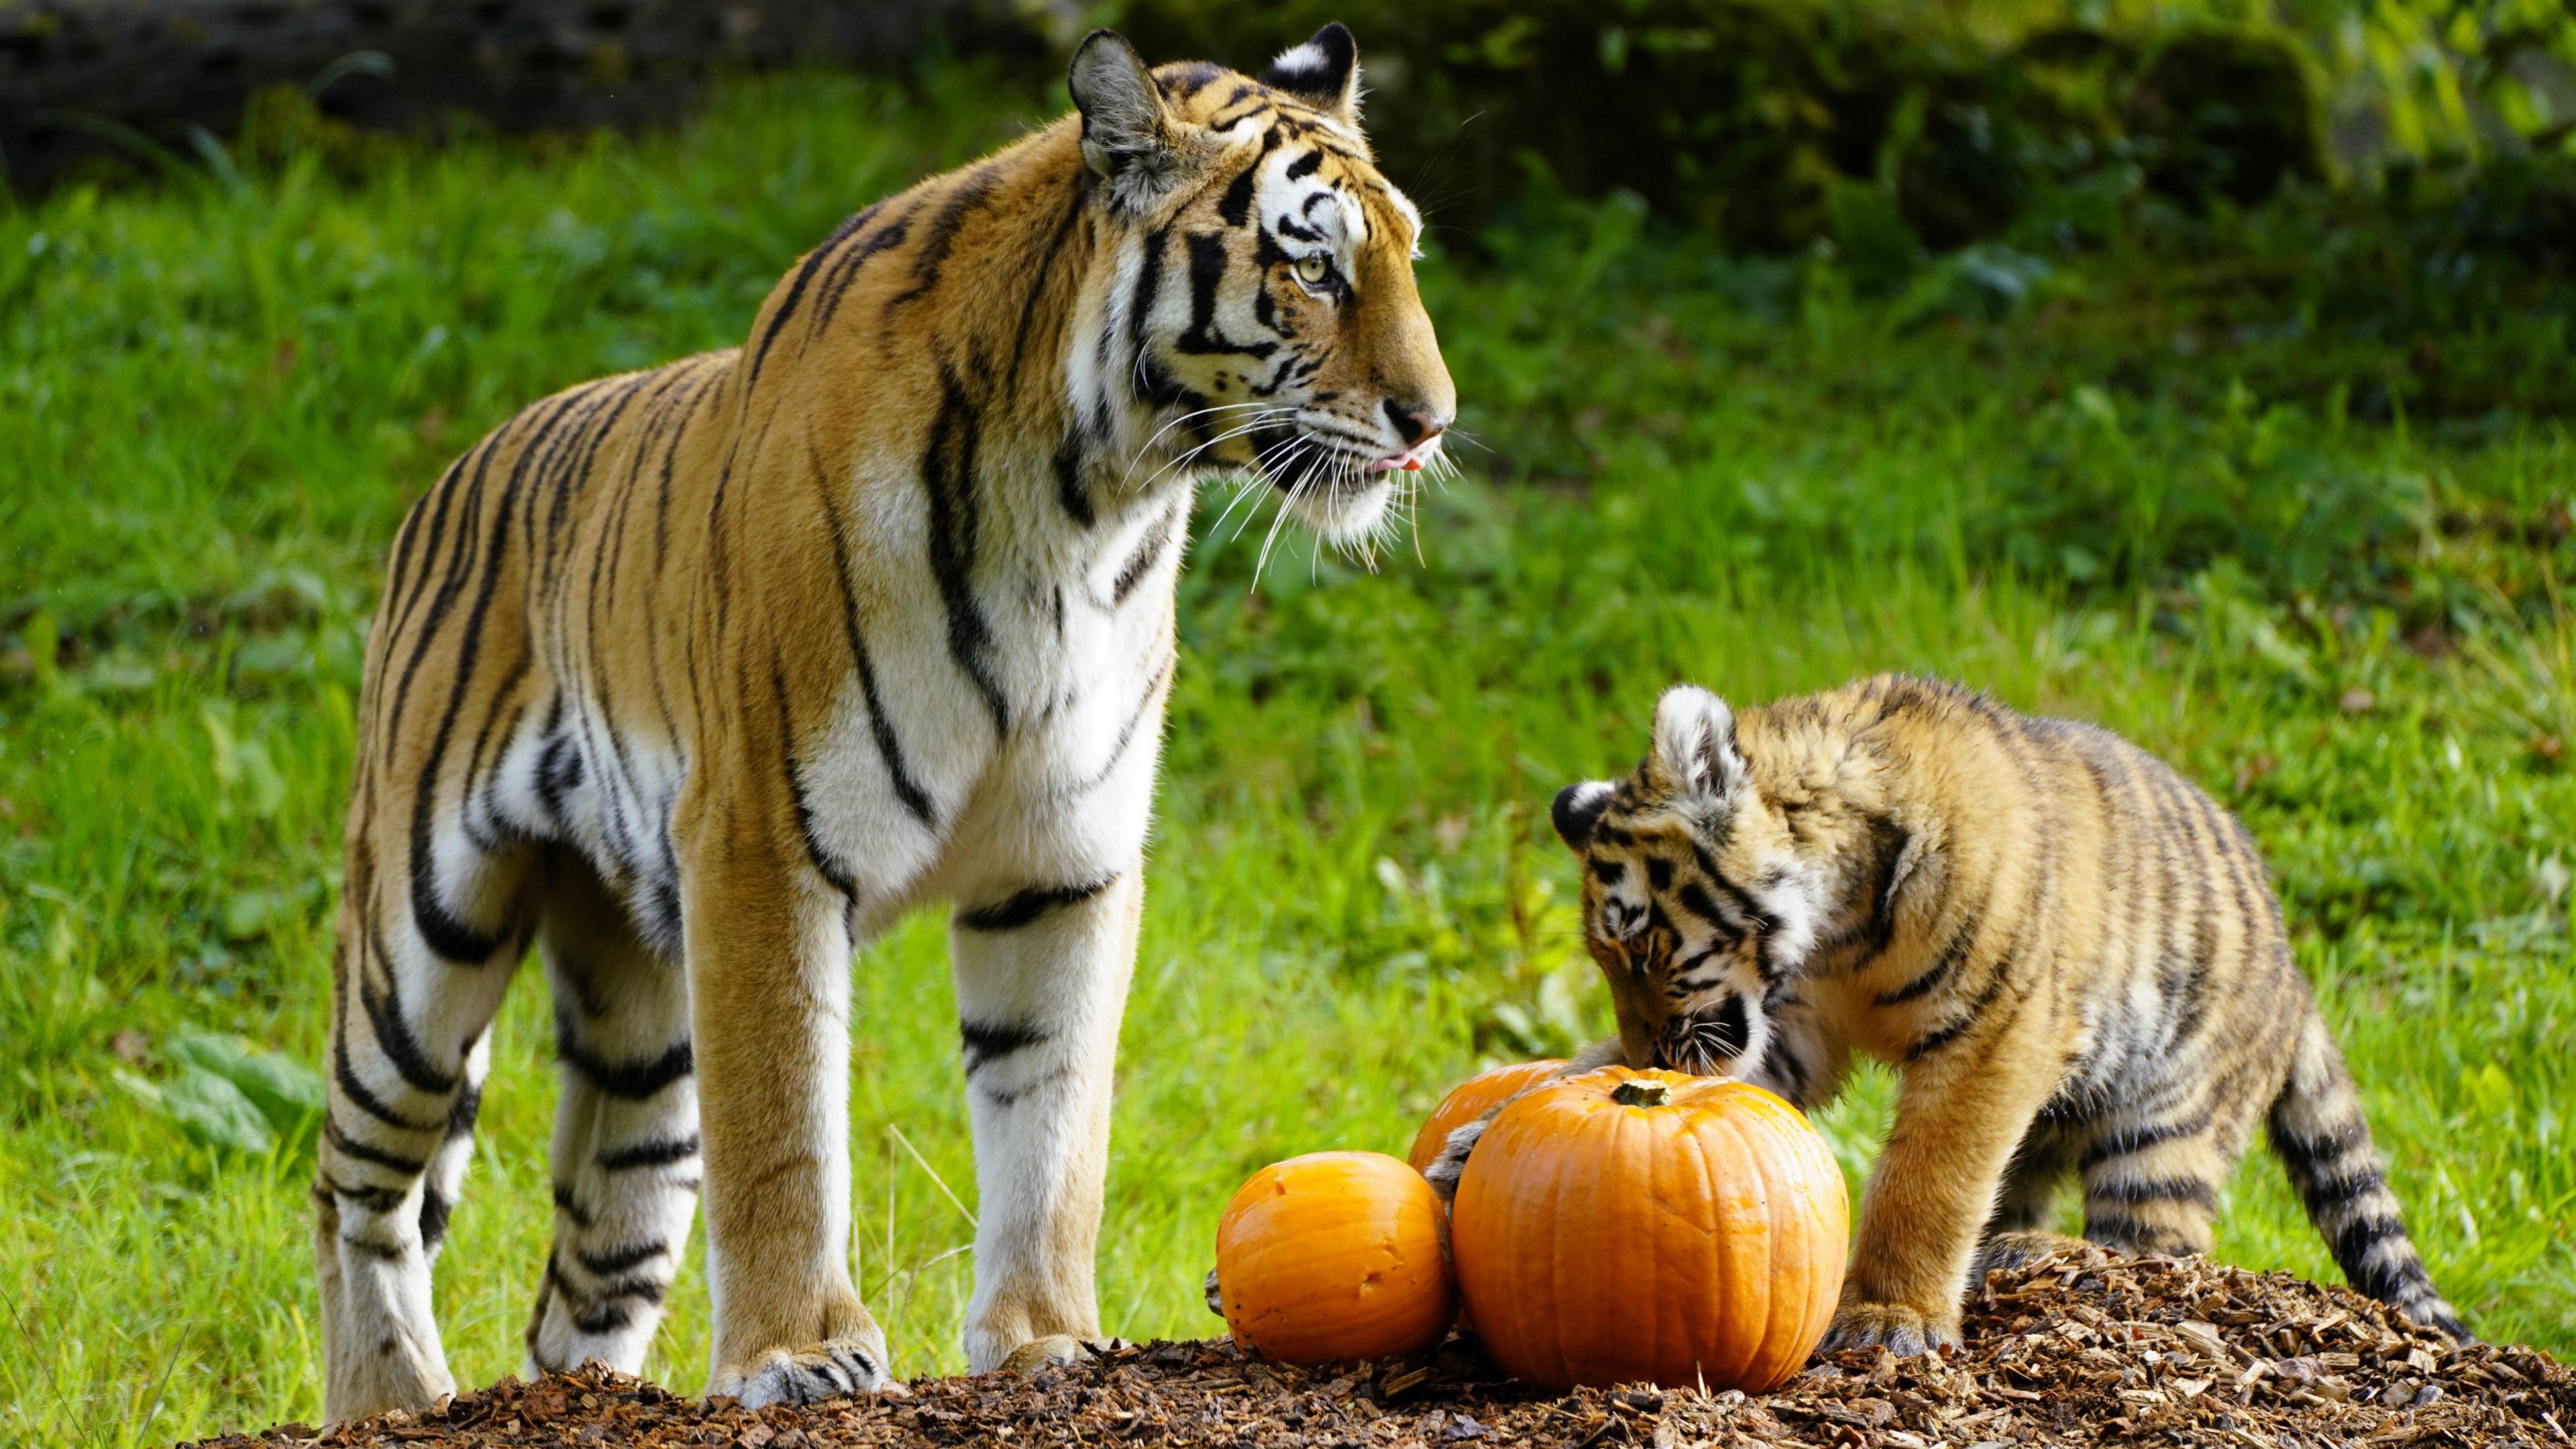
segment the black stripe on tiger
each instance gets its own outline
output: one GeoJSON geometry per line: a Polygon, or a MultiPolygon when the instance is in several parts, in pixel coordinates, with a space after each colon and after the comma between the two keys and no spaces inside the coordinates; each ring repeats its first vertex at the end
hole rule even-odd
{"type": "Polygon", "coordinates": [[[938,285],[946,258],[966,217],[986,203],[1000,178],[1000,167],[989,163],[974,169],[952,187],[931,222],[914,260],[913,284],[887,302],[887,314],[926,295],[938,285]]]}
{"type": "Polygon", "coordinates": [[[383,1168],[406,1178],[415,1177],[426,1171],[428,1163],[423,1159],[412,1157],[360,1141],[346,1134],[325,1112],[322,1134],[338,1155],[383,1168]]]}
{"type": "Polygon", "coordinates": [[[358,864],[365,879],[356,886],[369,899],[368,929],[363,939],[383,968],[384,984],[381,992],[370,978],[364,954],[358,964],[357,993],[379,1050],[407,1086],[426,1096],[444,1098],[458,1087],[460,1074],[438,1070],[405,1019],[398,993],[394,962],[382,936],[381,913],[373,909],[372,851],[362,839],[357,848],[358,864]]]}
{"type": "Polygon", "coordinates": [[[1144,244],[1144,258],[1127,305],[1126,320],[1129,352],[1135,363],[1128,371],[1132,392],[1138,401],[1157,406],[1188,404],[1190,396],[1156,358],[1148,344],[1148,322],[1158,297],[1170,235],[1169,225],[1150,233],[1144,244]]]}
{"type": "MultiPolygon", "coordinates": [[[[817,331],[830,325],[848,289],[869,260],[901,245],[907,240],[913,206],[907,206],[904,212],[889,219],[875,232],[849,247],[830,275],[826,277],[823,300],[817,309],[814,326],[817,331]]],[[[861,217],[873,218],[879,209],[872,205],[861,217]]]]}
{"type": "Polygon", "coordinates": [[[993,670],[993,631],[973,592],[972,575],[978,557],[981,510],[977,489],[977,459],[980,440],[981,415],[952,368],[941,368],[941,402],[928,434],[920,469],[928,501],[930,565],[947,614],[950,653],[982,698],[999,736],[1009,733],[1009,707],[993,670]]]}
{"type": "Polygon", "coordinates": [[[1892,820],[1880,815],[1871,821],[1873,852],[1867,912],[1858,928],[1847,927],[1813,948],[1814,954],[1856,944],[1855,969],[1865,970],[1885,951],[1893,939],[1895,928],[1894,909],[1898,867],[1910,845],[1911,835],[1892,820]]]}
{"type": "Polygon", "coordinates": [[[419,1229],[424,1251],[434,1253],[442,1244],[452,1216],[453,1204],[434,1184],[424,1186],[419,1218],[419,1229]]]}
{"type": "Polygon", "coordinates": [[[885,708],[869,648],[860,621],[857,601],[850,583],[850,550],[847,529],[825,472],[817,458],[815,468],[834,559],[834,578],[839,590],[844,635],[868,713],[871,737],[887,770],[891,789],[908,814],[926,827],[936,824],[936,813],[925,789],[913,778],[906,755],[885,708]]]}
{"type": "Polygon", "coordinates": [[[956,917],[957,924],[967,929],[985,932],[1001,932],[1023,927],[1056,910],[1083,902],[1105,891],[1120,878],[1117,872],[1094,881],[1080,884],[1024,888],[1000,902],[959,911],[956,917]]]}
{"type": "Polygon", "coordinates": [[[1166,658],[1154,677],[1145,686],[1106,759],[1092,774],[1061,793],[1066,796],[1079,796],[1106,783],[1126,757],[1148,712],[1170,679],[1177,660],[1175,655],[1166,658]]]}
{"type": "Polygon", "coordinates": [[[1260,360],[1278,352],[1276,341],[1237,341],[1216,331],[1215,313],[1217,291],[1231,265],[1225,233],[1190,234],[1187,238],[1191,312],[1191,325],[1173,342],[1176,352],[1198,355],[1238,355],[1260,360]]]}
{"type": "Polygon", "coordinates": [[[563,1275],[558,1259],[550,1255],[545,1272],[546,1284],[539,1301],[539,1317],[532,1325],[530,1340],[533,1351],[536,1323],[541,1323],[546,1297],[560,1295],[570,1309],[575,1330],[593,1335],[614,1332],[630,1326],[633,1320],[631,1301],[659,1304],[667,1292],[666,1282],[648,1275],[618,1278],[586,1293],[563,1275]]]}
{"type": "Polygon", "coordinates": [[[446,1139],[453,1140],[469,1136],[473,1133],[479,1113],[483,1092],[482,1083],[469,1081],[459,1095],[449,1114],[446,1129],[446,1139]]]}
{"type": "Polygon", "coordinates": [[[364,1083],[357,1074],[348,1050],[347,1029],[344,1022],[342,1030],[332,1033],[332,1064],[334,1079],[350,1102],[369,1116],[395,1129],[412,1133],[422,1133],[438,1130],[439,1123],[415,1121],[397,1112],[364,1083]]]}
{"type": "Polygon", "coordinates": [[[787,787],[800,838],[811,865],[846,901],[855,904],[858,899],[858,884],[845,867],[828,851],[816,834],[814,816],[803,784],[794,741],[794,724],[782,664],[773,654],[771,673],[779,729],[781,776],[787,787]]]}
{"type": "Polygon", "coordinates": [[[2097,1137],[2085,1146],[2077,1160],[2077,1169],[2082,1172],[2102,1163],[2139,1153],[2166,1142],[2189,1138],[2207,1129],[2213,1118],[2212,1108],[2205,1106],[2188,1117],[2165,1122],[2117,1129],[2097,1137]]]}
{"type": "Polygon", "coordinates": [[[1982,908],[1971,905],[1944,944],[1933,965],[1908,982],[1874,997],[1873,1006],[1881,1008],[1909,1003],[1924,998],[1936,990],[1960,968],[1974,944],[1983,921],[1982,908]]]}
{"type": "Polygon", "coordinates": [[[964,1069],[970,1076],[991,1062],[1046,1041],[1049,1034],[1035,1028],[1017,1024],[984,1022],[961,1018],[960,1031],[964,1069]]]}
{"type": "Polygon", "coordinates": [[[1112,593],[1113,606],[1123,605],[1157,563],[1174,536],[1180,510],[1177,504],[1147,529],[1136,550],[1122,566],[1114,582],[1112,593]]]}
{"type": "Polygon", "coordinates": [[[683,1040],[654,1058],[615,1062],[590,1050],[579,1040],[577,1024],[569,1013],[557,1013],[557,1060],[581,1075],[592,1087],[608,1096],[623,1100],[645,1100],[693,1073],[692,1044],[683,1040]]]}
{"type": "Polygon", "coordinates": [[[2097,1201],[2135,1206],[2161,1202],[2184,1202],[2215,1209],[2217,1197],[2216,1190],[2210,1182],[2196,1177],[2161,1177],[2142,1179],[2087,1180],[2084,1191],[2088,1203],[2097,1201]]]}
{"type": "Polygon", "coordinates": [[[2005,963],[1999,963],[1994,976],[1965,1009],[1943,1025],[1932,1029],[1907,1049],[1903,1056],[1906,1062],[1915,1062],[1944,1048],[1978,1024],[2008,984],[2005,963]]]}
{"type": "Polygon", "coordinates": [[[599,1167],[608,1171],[624,1171],[673,1165],[696,1157],[701,1149],[701,1139],[696,1133],[685,1138],[647,1141],[601,1153],[595,1159],[599,1167]]]}
{"type": "MultiPolygon", "coordinates": [[[[486,966],[510,937],[506,926],[487,931],[470,926],[448,910],[438,897],[431,832],[438,783],[457,720],[476,677],[481,636],[500,582],[510,514],[538,441],[564,416],[578,392],[541,423],[538,438],[530,440],[516,462],[492,517],[481,581],[467,619],[453,670],[454,683],[417,780],[410,824],[410,890],[415,929],[425,944],[442,958],[461,965],[486,966]]],[[[438,611],[434,609],[431,620],[423,626],[404,681],[419,667],[437,630],[438,611]]]]}
{"type": "Polygon", "coordinates": [[[420,509],[430,507],[429,533],[420,548],[420,575],[416,580],[406,579],[406,589],[398,594],[389,589],[387,599],[400,598],[401,606],[392,612],[386,635],[388,641],[400,639],[410,628],[414,613],[426,593],[433,609],[449,587],[444,581],[437,589],[429,586],[430,571],[443,558],[452,579],[459,563],[454,553],[441,555],[451,506],[459,513],[457,543],[462,546],[474,529],[474,515],[492,459],[508,429],[507,424],[486,435],[448,474],[446,483],[415,505],[406,531],[416,532],[420,509]],[[461,491],[453,482],[469,462],[473,469],[461,491]]]}
{"type": "Polygon", "coordinates": [[[1275,128],[1265,132],[1258,151],[1250,163],[1239,170],[1228,185],[1218,204],[1219,217],[1229,228],[1243,228],[1249,219],[1256,188],[1262,166],[1283,139],[1281,131],[1275,128]]]}
{"type": "Polygon", "coordinates": [[[1041,312],[1044,295],[1057,273],[1057,262],[1084,213],[1089,173],[1086,169],[1077,172],[1069,185],[1062,217],[1034,258],[1003,376],[1014,380],[1014,386],[1058,376],[1042,370],[1034,374],[1023,373],[1022,365],[1030,335],[1041,312]]]}
{"type": "Polygon", "coordinates": [[[442,473],[435,486],[407,511],[396,539],[384,598],[403,602],[390,618],[388,638],[398,635],[410,607],[419,597],[412,587],[411,570],[417,547],[422,558],[436,554],[445,523],[447,510],[455,500],[457,482],[469,465],[476,465],[495,446],[496,434],[488,434],[473,447],[457,457],[442,473]],[[428,538],[422,538],[424,516],[430,520],[428,538]]]}
{"type": "Polygon", "coordinates": [[[369,1212],[386,1213],[398,1206],[404,1194],[402,1189],[387,1187],[354,1187],[326,1175],[320,1181],[331,1197],[348,1201],[369,1212]]]}
{"type": "Polygon", "coordinates": [[[667,1244],[659,1241],[593,1252],[576,1250],[575,1257],[584,1270],[597,1277],[612,1278],[629,1272],[656,1258],[668,1255],[670,1250],[667,1244]]]}
{"type": "MultiPolygon", "coordinates": [[[[1723,874],[1705,847],[1694,839],[1687,842],[1701,873],[1751,925],[1754,934],[1767,936],[1778,930],[1778,920],[1723,874]]],[[[1612,826],[1596,827],[1603,831],[1605,840],[1612,826]]]]}
{"type": "Polygon", "coordinates": [[[874,213],[873,206],[846,219],[820,244],[811,250],[795,273],[786,295],[764,329],[745,375],[744,386],[746,394],[755,386],[769,351],[786,323],[795,315],[810,283],[840,245],[874,213]]]}
{"type": "Polygon", "coordinates": [[[1096,514],[1081,475],[1083,453],[1074,437],[1069,435],[1060,442],[1051,460],[1051,468],[1056,484],[1058,501],[1067,515],[1081,528],[1088,529],[1096,523],[1096,514]]]}
{"type": "Polygon", "coordinates": [[[362,1236],[344,1233],[338,1238],[341,1243],[383,1261],[400,1261],[408,1255],[409,1245],[399,1242],[386,1242],[362,1236]]]}

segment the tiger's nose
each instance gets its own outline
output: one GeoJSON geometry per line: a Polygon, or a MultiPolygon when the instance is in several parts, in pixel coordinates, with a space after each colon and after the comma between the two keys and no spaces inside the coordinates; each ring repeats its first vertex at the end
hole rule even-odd
{"type": "Polygon", "coordinates": [[[1450,420],[1421,407],[1401,404],[1391,397],[1381,404],[1386,416],[1405,446],[1410,449],[1442,433],[1450,420]]]}

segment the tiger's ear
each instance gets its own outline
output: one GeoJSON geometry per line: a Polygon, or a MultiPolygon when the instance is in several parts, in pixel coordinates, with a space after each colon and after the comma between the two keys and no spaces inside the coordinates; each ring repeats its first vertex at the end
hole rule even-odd
{"type": "Polygon", "coordinates": [[[1174,187],[1184,170],[1183,124],[1169,112],[1149,69],[1128,40],[1108,29],[1095,29],[1078,45],[1068,69],[1068,88],[1082,119],[1081,153],[1089,169],[1107,183],[1112,197],[1131,210],[1143,211],[1174,187]]]}
{"type": "Polygon", "coordinates": [[[1590,781],[1568,785],[1557,794],[1551,807],[1551,820],[1557,832],[1568,848],[1579,853],[1586,849],[1596,827],[1612,799],[1613,785],[1602,781],[1590,781]]]}
{"type": "Polygon", "coordinates": [[[1663,693],[1657,705],[1653,737],[1654,754],[1667,777],[1688,794],[1707,803],[1724,803],[1741,798],[1750,787],[1749,768],[1739,748],[1731,710],[1722,698],[1695,685],[1677,685],[1663,693]]]}
{"type": "Polygon", "coordinates": [[[1360,75],[1355,38],[1340,21],[1328,22],[1308,40],[1279,54],[1262,78],[1264,84],[1353,126],[1358,120],[1360,75]]]}

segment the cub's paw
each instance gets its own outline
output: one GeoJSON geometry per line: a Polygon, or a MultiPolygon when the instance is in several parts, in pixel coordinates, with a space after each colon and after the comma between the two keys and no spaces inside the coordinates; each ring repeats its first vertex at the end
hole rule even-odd
{"type": "Polygon", "coordinates": [[[1943,1345],[1959,1342],[1955,1326],[1938,1322],[1919,1311],[1901,1304],[1849,1304],[1838,1310],[1817,1352],[1821,1355],[1861,1348],[1884,1347],[1900,1358],[1925,1354],[1943,1345]]]}
{"type": "Polygon", "coordinates": [[[759,1408],[774,1404],[806,1404],[839,1397],[879,1393],[902,1395],[908,1391],[887,1372],[888,1357],[883,1333],[871,1327],[865,1335],[794,1349],[773,1349],[745,1364],[718,1372],[709,1385],[709,1396],[732,1396],[745,1408],[759,1408]]]}
{"type": "Polygon", "coordinates": [[[1224,1311],[1221,1288],[1217,1270],[1211,1267],[1206,1276],[1203,1287],[1204,1302],[1209,1312],[1220,1317],[1224,1316],[1224,1311]]]}
{"type": "Polygon", "coordinates": [[[2082,1240],[2056,1233],[2041,1231],[2015,1231],[1996,1234],[1985,1241],[1971,1267],[1968,1282],[1971,1291],[1982,1285],[1988,1272],[2019,1268],[2061,1251],[2087,1249],[2089,1245],[2082,1240]]]}
{"type": "Polygon", "coordinates": [[[1453,1201],[1464,1166],[1496,1112],[1490,1112],[1485,1116],[1457,1128],[1449,1134],[1439,1155],[1423,1174],[1441,1202],[1447,1204],[1453,1201]]]}
{"type": "Polygon", "coordinates": [[[1003,1359],[999,1371],[1017,1374],[1029,1374],[1050,1366],[1078,1363],[1087,1355],[1083,1342],[1071,1336],[1058,1334],[1039,1337],[1019,1346],[1003,1359]]]}

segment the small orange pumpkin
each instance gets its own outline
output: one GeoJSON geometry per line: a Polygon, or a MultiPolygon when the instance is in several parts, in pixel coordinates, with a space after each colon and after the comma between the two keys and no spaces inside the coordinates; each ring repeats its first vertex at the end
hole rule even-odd
{"type": "Polygon", "coordinates": [[[1385,1153],[1334,1151],[1302,1155],[1264,1168],[1238,1189],[1221,1216],[1216,1243],[1216,1268],[1223,1312],[1235,1342],[1278,1361],[1311,1365],[1347,1359],[1387,1358],[1422,1351],[1439,1343],[1456,1315],[1456,1286],[1441,1240],[1441,1205],[1419,1172],[1385,1153]]]}
{"type": "Polygon", "coordinates": [[[1847,1261],[1848,1202],[1841,1170],[1798,1110],[1769,1091],[1731,1080],[1610,1066],[1533,1092],[1504,1110],[1489,1126],[1465,1167],[1452,1210],[1452,1250],[1468,1311],[1492,1359],[1514,1374],[1552,1388],[1648,1380],[1675,1387],[1766,1389],[1797,1373],[1830,1323],[1847,1261]]]}
{"type": "Polygon", "coordinates": [[[1565,1065],[1563,1058],[1501,1065],[1483,1072],[1452,1089],[1428,1117],[1416,1134],[1408,1153],[1408,1161],[1417,1171],[1425,1171],[1436,1161],[1451,1131],[1472,1122],[1525,1088],[1539,1082],[1565,1065]]]}

